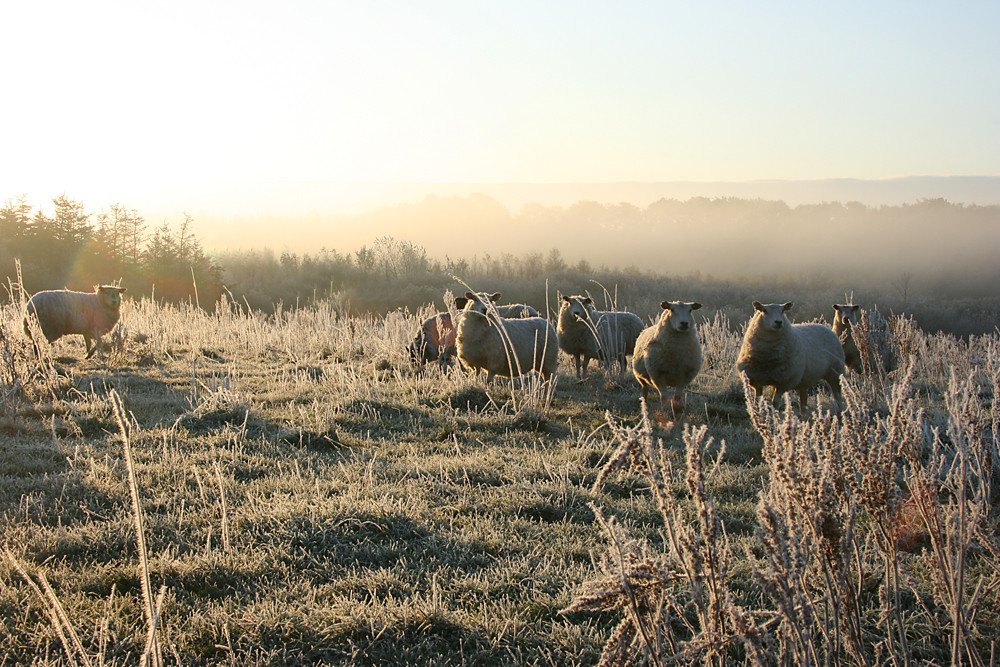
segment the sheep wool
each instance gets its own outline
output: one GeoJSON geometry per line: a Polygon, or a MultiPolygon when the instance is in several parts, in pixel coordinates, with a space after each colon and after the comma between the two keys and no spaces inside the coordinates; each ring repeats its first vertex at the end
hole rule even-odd
{"type": "Polygon", "coordinates": [[[763,305],[753,301],[755,312],[748,325],[736,365],[738,373],[746,374],[748,382],[759,398],[765,386],[775,387],[774,403],[786,392],[794,389],[800,396],[799,410],[805,412],[809,389],[824,379],[829,384],[839,409],[843,406],[840,379],[845,370],[844,350],[839,337],[829,328],[821,324],[791,324],[785,313],[792,308],[793,303],[763,305]]]}
{"type": "Polygon", "coordinates": [[[494,374],[512,378],[535,369],[547,381],[556,370],[558,362],[558,336],[553,326],[544,318],[509,318],[498,317],[493,302],[500,296],[468,292],[465,307],[460,314],[457,330],[457,354],[463,365],[476,371],[485,370],[489,381],[494,374]]]}
{"type": "Polygon", "coordinates": [[[520,318],[539,317],[538,311],[532,306],[524,304],[507,304],[496,306],[497,311],[502,318],[520,318]]]}
{"type": "Polygon", "coordinates": [[[634,313],[610,311],[597,311],[589,296],[562,296],[557,322],[557,328],[561,349],[573,359],[577,377],[582,380],[591,359],[598,359],[608,364],[617,363],[624,368],[627,356],[633,353],[636,341],[644,326],[642,320],[634,313]]]}
{"type": "Polygon", "coordinates": [[[647,399],[650,388],[656,389],[663,403],[667,389],[673,388],[673,404],[675,410],[684,403],[686,388],[701,370],[703,359],[700,341],[693,321],[692,312],[701,308],[701,304],[696,302],[673,302],[663,301],[660,305],[663,310],[656,324],[643,330],[636,343],[632,366],[634,374],[641,386],[643,399],[647,399]]]}
{"type": "MultiPolygon", "coordinates": [[[[86,350],[86,357],[90,358],[97,350],[101,337],[112,329],[120,319],[121,295],[127,291],[124,287],[103,285],[96,287],[94,292],[90,293],[62,290],[50,290],[38,292],[29,299],[23,324],[26,335],[31,338],[29,318],[35,317],[44,336],[51,343],[66,335],[79,334],[83,336],[86,350]]],[[[40,353],[37,344],[32,339],[36,354],[40,353]]]]}

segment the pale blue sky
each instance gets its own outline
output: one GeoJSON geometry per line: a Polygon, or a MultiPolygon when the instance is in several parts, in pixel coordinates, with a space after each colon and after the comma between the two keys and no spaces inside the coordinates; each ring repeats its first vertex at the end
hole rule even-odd
{"type": "Polygon", "coordinates": [[[143,198],[164,193],[182,200],[189,187],[253,187],[278,181],[498,182],[737,181],[758,179],[883,178],[911,175],[1000,175],[1000,2],[631,2],[306,1],[41,2],[7,3],[0,13],[5,28],[0,48],[5,87],[0,199],[26,193],[39,204],[62,192],[97,207],[116,200],[141,209],[143,198]]]}

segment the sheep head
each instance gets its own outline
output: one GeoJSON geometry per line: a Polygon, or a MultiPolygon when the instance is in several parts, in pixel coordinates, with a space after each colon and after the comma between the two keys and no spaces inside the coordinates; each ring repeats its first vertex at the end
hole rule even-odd
{"type": "Polygon", "coordinates": [[[689,331],[694,329],[694,323],[692,315],[693,311],[701,308],[702,304],[695,302],[672,302],[664,301],[660,304],[663,311],[660,317],[660,326],[669,328],[680,333],[689,331]]]}
{"type": "Polygon", "coordinates": [[[763,305],[754,300],[753,305],[756,312],[755,316],[758,320],[758,326],[770,331],[781,331],[790,327],[791,323],[788,319],[785,313],[792,308],[793,303],[789,302],[782,304],[771,304],[763,305]]]}

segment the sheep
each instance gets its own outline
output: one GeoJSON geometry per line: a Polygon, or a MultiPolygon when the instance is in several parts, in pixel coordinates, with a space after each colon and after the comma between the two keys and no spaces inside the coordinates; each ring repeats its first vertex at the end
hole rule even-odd
{"type": "Polygon", "coordinates": [[[805,412],[809,390],[823,379],[830,385],[839,410],[843,407],[840,379],[845,370],[844,349],[838,336],[829,328],[821,324],[791,324],[785,313],[792,308],[793,303],[763,305],[753,301],[755,313],[748,324],[736,364],[737,372],[745,375],[756,396],[761,396],[765,386],[773,386],[775,390],[773,401],[776,405],[781,395],[790,390],[796,390],[800,396],[799,408],[801,413],[805,412]]]}
{"type": "Polygon", "coordinates": [[[663,301],[660,305],[663,310],[656,324],[643,330],[636,341],[632,364],[632,370],[642,389],[642,399],[646,400],[651,386],[659,393],[662,407],[667,387],[673,387],[672,408],[677,413],[684,408],[682,399],[686,398],[686,389],[701,370],[703,359],[701,344],[692,317],[693,312],[703,306],[696,302],[675,302],[663,301]]]}
{"type": "Polygon", "coordinates": [[[844,352],[846,367],[859,374],[862,372],[861,356],[857,345],[854,339],[852,325],[858,324],[859,306],[850,304],[843,305],[834,303],[835,317],[832,330],[841,340],[844,352]]]}
{"type": "MultiPolygon", "coordinates": [[[[425,320],[417,331],[408,348],[410,359],[415,363],[427,363],[436,361],[444,368],[456,354],[456,338],[457,330],[450,312],[443,311],[425,320]]],[[[508,305],[496,305],[497,312],[504,318],[515,318],[538,317],[537,309],[524,304],[510,304],[508,305]]],[[[455,297],[456,310],[462,311],[467,300],[465,297],[455,297]]],[[[489,296],[494,302],[502,296],[499,292],[489,296]]]]}
{"type": "Polygon", "coordinates": [[[90,293],[62,290],[47,290],[36,293],[28,300],[23,325],[24,331],[33,344],[37,356],[41,356],[36,342],[32,338],[29,321],[32,316],[36,318],[44,337],[51,343],[66,335],[81,334],[85,340],[86,358],[91,358],[98,348],[101,337],[115,326],[120,316],[121,295],[127,291],[124,287],[104,285],[96,287],[94,292],[90,293]]]}
{"type": "Polygon", "coordinates": [[[425,320],[420,327],[410,344],[408,350],[411,361],[421,364],[436,361],[444,367],[455,353],[456,330],[450,312],[441,312],[425,320]]]}
{"type": "MultiPolygon", "coordinates": [[[[410,358],[412,362],[421,364],[436,361],[443,367],[447,366],[451,359],[456,353],[456,335],[457,331],[450,312],[444,311],[426,319],[417,331],[408,348],[410,358]]],[[[467,300],[463,297],[455,297],[455,304],[458,311],[463,308],[467,300]]]]}
{"type": "Polygon", "coordinates": [[[486,370],[488,382],[495,375],[515,377],[531,370],[540,372],[544,380],[548,380],[556,370],[558,363],[558,338],[554,327],[545,318],[497,318],[492,302],[499,296],[466,292],[466,305],[460,315],[457,330],[457,352],[459,359],[464,366],[477,371],[486,370]]]}
{"type": "MultiPolygon", "coordinates": [[[[539,317],[539,313],[534,307],[524,304],[508,304],[504,305],[497,305],[495,306],[500,316],[504,318],[526,318],[539,317]]],[[[495,294],[499,298],[500,292],[495,294]]]]}
{"type": "Polygon", "coordinates": [[[636,340],[644,327],[642,320],[633,313],[609,311],[597,311],[590,297],[563,295],[557,322],[557,328],[561,349],[573,358],[577,377],[580,382],[585,375],[590,359],[599,359],[608,364],[618,363],[621,367],[625,366],[627,356],[633,353],[636,340]]]}

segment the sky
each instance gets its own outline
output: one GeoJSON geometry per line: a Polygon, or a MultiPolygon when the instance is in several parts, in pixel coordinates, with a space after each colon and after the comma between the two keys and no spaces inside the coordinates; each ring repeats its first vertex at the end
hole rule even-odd
{"type": "Polygon", "coordinates": [[[7,98],[2,108],[1,201],[24,195],[37,207],[64,193],[92,209],[116,202],[140,210],[155,206],[189,210],[208,200],[237,211],[241,200],[280,212],[296,183],[339,184],[331,206],[373,183],[587,183],[853,178],[882,179],[915,175],[1000,175],[1000,3],[954,1],[613,2],[345,0],[115,2],[34,0],[4,4],[0,59],[7,98]]]}

